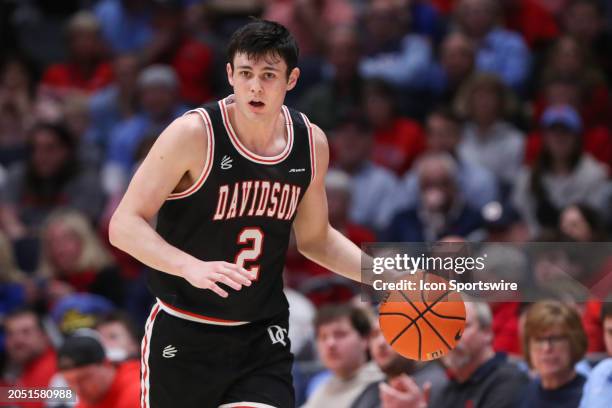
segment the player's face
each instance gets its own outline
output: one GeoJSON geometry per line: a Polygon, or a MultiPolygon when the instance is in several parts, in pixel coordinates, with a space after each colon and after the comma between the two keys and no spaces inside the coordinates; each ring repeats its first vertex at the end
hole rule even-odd
{"type": "Polygon", "coordinates": [[[612,356],[612,318],[611,316],[607,316],[604,320],[603,324],[604,338],[604,339],[606,350],[609,356],[612,356]]]}
{"type": "Polygon", "coordinates": [[[228,63],[226,67],[229,81],[234,90],[235,101],[240,112],[252,120],[261,117],[273,117],[279,113],[285,97],[286,92],[294,88],[299,76],[299,69],[294,68],[288,77],[287,74],[287,64],[281,57],[269,54],[256,59],[249,58],[246,53],[238,53],[234,56],[233,67],[228,63]]]}
{"type": "Polygon", "coordinates": [[[348,317],[345,317],[322,325],[318,328],[317,339],[317,347],[319,354],[324,366],[340,377],[344,377],[351,374],[365,362],[367,343],[367,339],[363,338],[352,326],[348,317]]]}
{"type": "Polygon", "coordinates": [[[569,340],[561,328],[552,328],[532,337],[529,341],[529,351],[532,364],[536,372],[543,378],[550,377],[567,374],[568,370],[572,370],[571,359],[571,350],[569,340]]]}

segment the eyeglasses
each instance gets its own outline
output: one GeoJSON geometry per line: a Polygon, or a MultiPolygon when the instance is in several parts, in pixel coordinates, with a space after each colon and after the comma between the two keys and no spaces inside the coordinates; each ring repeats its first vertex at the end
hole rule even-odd
{"type": "Polygon", "coordinates": [[[564,343],[568,338],[564,335],[554,335],[556,336],[539,337],[535,337],[531,339],[534,345],[541,348],[546,345],[550,345],[551,347],[555,347],[560,345],[564,343]]]}

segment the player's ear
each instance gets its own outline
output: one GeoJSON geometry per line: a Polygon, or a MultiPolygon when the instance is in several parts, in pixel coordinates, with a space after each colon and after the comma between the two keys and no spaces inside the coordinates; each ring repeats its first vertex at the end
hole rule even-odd
{"type": "Polygon", "coordinates": [[[233,79],[233,70],[231,64],[228,62],[226,65],[226,70],[228,81],[231,86],[234,86],[233,79]]]}
{"type": "Polygon", "coordinates": [[[287,87],[287,91],[291,90],[292,89],[296,86],[298,79],[300,75],[300,71],[298,67],[294,68],[293,69],[289,75],[287,87]]]}

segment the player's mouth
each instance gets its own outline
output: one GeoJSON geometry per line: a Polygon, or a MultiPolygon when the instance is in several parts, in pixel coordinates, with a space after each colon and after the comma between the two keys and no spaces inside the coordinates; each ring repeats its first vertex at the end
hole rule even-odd
{"type": "Polygon", "coordinates": [[[250,105],[253,107],[257,108],[261,108],[265,106],[265,104],[263,102],[259,101],[250,101],[249,104],[250,105]]]}

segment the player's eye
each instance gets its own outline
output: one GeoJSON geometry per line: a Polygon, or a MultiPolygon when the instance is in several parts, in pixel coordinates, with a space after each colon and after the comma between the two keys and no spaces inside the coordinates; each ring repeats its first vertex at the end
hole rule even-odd
{"type": "Polygon", "coordinates": [[[246,78],[250,77],[251,73],[248,71],[241,71],[240,70],[239,75],[246,78]]]}
{"type": "Polygon", "coordinates": [[[268,79],[273,79],[277,76],[274,73],[268,72],[264,74],[264,78],[270,80],[268,79]]]}

